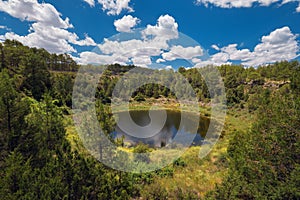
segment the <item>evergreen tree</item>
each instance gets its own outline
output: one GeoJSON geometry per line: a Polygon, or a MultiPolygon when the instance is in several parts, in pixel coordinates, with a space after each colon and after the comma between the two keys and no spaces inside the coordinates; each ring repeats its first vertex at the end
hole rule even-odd
{"type": "Polygon", "coordinates": [[[300,144],[299,136],[300,124],[300,114],[299,110],[300,104],[299,97],[293,99],[291,95],[281,96],[279,92],[269,96],[261,96],[261,98],[268,98],[259,109],[259,119],[252,129],[245,134],[236,134],[229,147],[228,151],[231,162],[228,177],[217,189],[214,198],[221,199],[300,199],[300,193],[296,191],[299,186],[299,178],[300,150],[299,146],[300,144]]]}

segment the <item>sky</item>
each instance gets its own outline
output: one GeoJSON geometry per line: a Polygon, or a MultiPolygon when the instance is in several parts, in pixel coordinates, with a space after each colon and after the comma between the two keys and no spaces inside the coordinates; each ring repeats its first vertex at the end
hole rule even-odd
{"type": "Polygon", "coordinates": [[[214,65],[231,64],[240,64],[246,67],[263,65],[283,60],[292,60],[299,59],[300,23],[300,0],[145,0],[141,1],[133,0],[0,0],[0,41],[7,39],[15,39],[31,47],[43,48],[52,53],[66,53],[71,55],[74,60],[81,64],[110,64],[114,63],[127,64],[132,64],[145,67],[176,69],[180,66],[189,67],[200,67],[210,64],[214,65]]]}

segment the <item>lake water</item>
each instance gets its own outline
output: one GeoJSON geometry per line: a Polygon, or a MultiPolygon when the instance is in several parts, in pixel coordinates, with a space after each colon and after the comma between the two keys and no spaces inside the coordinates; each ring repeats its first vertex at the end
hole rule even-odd
{"type": "MultiPolygon", "coordinates": [[[[138,138],[131,135],[136,135],[139,133],[133,134],[128,134],[117,125],[113,134],[114,138],[119,138],[123,136],[125,137],[124,142],[131,145],[135,145],[140,142],[147,144],[152,147],[161,147],[173,143],[173,139],[177,143],[180,143],[185,140],[185,138],[192,138],[192,145],[200,145],[204,136],[208,129],[210,121],[209,118],[203,117],[198,118],[195,114],[189,113],[180,114],[182,112],[174,111],[166,111],[167,116],[166,121],[163,126],[158,133],[153,136],[146,138],[138,138]],[[179,133],[181,139],[174,139],[174,137],[179,133]],[[197,127],[194,126],[195,124],[200,125],[197,127]],[[188,126],[193,126],[192,128],[188,126]]],[[[130,115],[133,121],[140,126],[147,126],[151,121],[148,111],[130,111],[130,115]]],[[[117,113],[118,120],[123,120],[127,117],[126,113],[122,112],[117,113]]],[[[158,111],[152,111],[155,112],[160,112],[158,111]]]]}

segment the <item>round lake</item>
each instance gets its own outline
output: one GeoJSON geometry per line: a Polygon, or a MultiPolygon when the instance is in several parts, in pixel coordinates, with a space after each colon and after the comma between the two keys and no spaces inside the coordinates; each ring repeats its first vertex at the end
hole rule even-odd
{"type": "MultiPolygon", "coordinates": [[[[138,133],[134,134],[128,134],[116,125],[115,130],[112,134],[114,138],[120,138],[124,135],[124,142],[130,145],[135,145],[140,142],[147,144],[152,147],[162,147],[171,144],[176,134],[180,133],[180,137],[184,138],[185,137],[189,137],[193,136],[194,137],[192,145],[201,145],[202,139],[205,135],[209,127],[210,119],[205,117],[199,117],[192,113],[185,113],[185,121],[193,120],[193,125],[197,119],[199,125],[197,131],[192,131],[191,132],[191,128],[186,126],[190,123],[180,124],[182,120],[181,112],[177,111],[166,111],[167,115],[166,121],[161,129],[158,133],[151,137],[145,138],[138,138],[131,135],[138,135],[138,133]]],[[[138,125],[143,127],[148,125],[151,121],[148,111],[130,111],[130,115],[133,121],[138,125]]],[[[126,112],[121,112],[116,114],[119,121],[127,117],[126,112]]],[[[160,112],[158,111],[152,111],[155,112],[160,112]]],[[[195,128],[192,129],[195,130],[195,128]]]]}

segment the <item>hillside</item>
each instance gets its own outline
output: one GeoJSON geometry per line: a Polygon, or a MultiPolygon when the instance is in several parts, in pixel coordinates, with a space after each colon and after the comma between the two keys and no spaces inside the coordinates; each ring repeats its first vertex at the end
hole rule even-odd
{"type": "MultiPolygon", "coordinates": [[[[296,61],[284,61],[256,68],[233,65],[224,65],[217,67],[225,84],[227,112],[225,123],[220,140],[208,156],[203,159],[198,159],[199,146],[189,148],[182,157],[166,167],[153,172],[141,174],[121,172],[110,168],[95,159],[84,148],[72,121],[72,96],[74,81],[80,66],[66,54],[58,55],[49,53],[43,49],[29,48],[16,41],[7,40],[0,44],[0,94],[0,199],[204,199],[300,199],[299,186],[300,154],[299,150],[300,134],[300,63],[296,61]]],[[[110,109],[112,93],[116,84],[127,72],[136,67],[113,64],[108,66],[100,79],[95,93],[98,116],[98,120],[108,136],[114,129],[115,123],[110,109]]],[[[178,106],[178,100],[172,89],[158,84],[146,84],[136,90],[130,98],[131,109],[148,109],[153,105],[164,105],[169,109],[175,110],[178,106]]],[[[211,114],[211,98],[217,91],[209,92],[206,83],[196,69],[186,69],[182,67],[177,71],[143,69],[147,73],[155,73],[164,80],[171,73],[183,75],[195,91],[201,114],[207,117],[211,114]]],[[[123,148],[124,151],[146,153],[157,150],[144,144],[140,144],[130,148],[123,148]]],[[[122,148],[122,142],[110,138],[112,142],[122,148]]],[[[105,66],[88,66],[92,68],[105,66]]],[[[169,82],[175,84],[176,79],[169,82]]],[[[212,65],[204,68],[211,69],[212,65]]]]}

